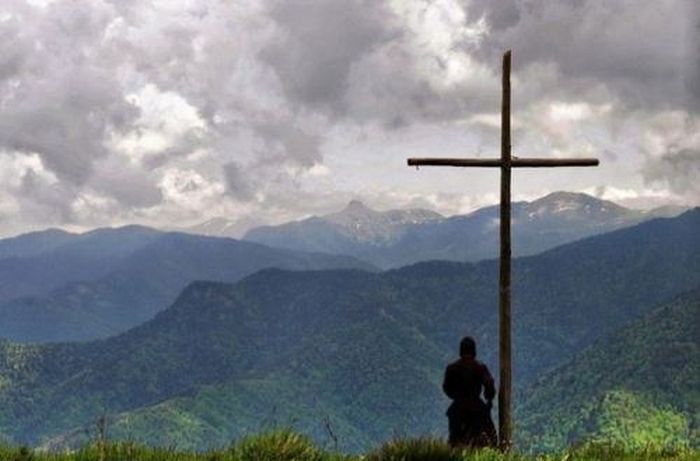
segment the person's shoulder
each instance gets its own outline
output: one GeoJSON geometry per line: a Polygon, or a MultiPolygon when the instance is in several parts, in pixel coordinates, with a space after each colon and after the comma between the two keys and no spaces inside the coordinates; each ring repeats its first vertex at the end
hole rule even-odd
{"type": "Polygon", "coordinates": [[[459,359],[456,360],[448,364],[446,367],[447,370],[453,369],[457,368],[461,366],[461,360],[459,359]]]}
{"type": "Polygon", "coordinates": [[[488,372],[489,370],[486,364],[478,360],[475,360],[474,363],[476,367],[483,371],[484,371],[488,372]]]}

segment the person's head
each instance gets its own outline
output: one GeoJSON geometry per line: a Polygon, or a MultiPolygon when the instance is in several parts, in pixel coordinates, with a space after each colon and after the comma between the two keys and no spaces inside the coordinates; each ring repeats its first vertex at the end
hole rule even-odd
{"type": "Polygon", "coordinates": [[[471,337],[467,336],[462,339],[460,343],[460,356],[464,357],[467,356],[476,357],[476,345],[475,340],[471,337]]]}

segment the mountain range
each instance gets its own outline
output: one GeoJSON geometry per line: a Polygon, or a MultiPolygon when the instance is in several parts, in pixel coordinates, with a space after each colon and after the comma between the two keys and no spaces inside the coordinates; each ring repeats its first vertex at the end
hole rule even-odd
{"type": "Polygon", "coordinates": [[[572,361],[540,379],[523,395],[525,403],[519,409],[522,444],[545,449],[579,444],[585,441],[603,440],[635,449],[643,449],[651,443],[663,442],[667,447],[700,446],[700,290],[693,290],[678,297],[668,304],[652,311],[615,334],[598,340],[590,347],[575,356],[572,361]]]}
{"type": "Polygon", "coordinates": [[[171,303],[186,285],[195,280],[208,280],[233,282],[264,268],[273,267],[292,269],[359,268],[374,270],[373,266],[350,257],[271,248],[258,244],[231,239],[162,232],[144,227],[130,226],[116,229],[101,229],[83,234],[73,234],[52,230],[0,241],[0,254],[7,255],[0,262],[0,337],[23,342],[72,341],[95,339],[117,334],[148,320],[171,303]]]}
{"type": "Polygon", "coordinates": [[[55,229],[25,234],[17,237],[0,240],[0,302],[27,296],[45,295],[54,289],[74,281],[99,279],[119,265],[134,252],[151,242],[159,234],[155,230],[138,226],[128,226],[120,229],[100,229],[82,234],[74,234],[55,229]]]}
{"type": "MultiPolygon", "coordinates": [[[[201,448],[227,444],[232,438],[278,424],[294,426],[326,441],[326,426],[331,425],[343,449],[358,450],[397,434],[444,433],[446,400],[440,389],[443,365],[454,356],[458,339],[467,332],[477,338],[481,358],[495,371],[496,346],[497,262],[460,263],[435,261],[381,273],[358,270],[289,271],[267,268],[235,283],[191,282],[172,305],[144,324],[115,337],[94,342],[36,345],[0,343],[0,436],[12,441],[57,446],[78,442],[99,415],[107,412],[112,435],[167,445],[201,448]]],[[[516,390],[523,400],[520,416],[527,432],[535,429],[550,438],[538,442],[539,447],[557,447],[589,426],[577,426],[563,438],[541,415],[552,413],[552,425],[564,411],[578,412],[593,386],[600,396],[628,398],[625,378],[649,376],[646,358],[606,363],[613,353],[629,346],[635,335],[616,334],[621,328],[645,329],[632,322],[653,326],[655,309],[700,286],[700,208],[671,219],[658,219],[514,260],[514,339],[516,390]],[[584,374],[579,400],[570,402],[565,387],[572,368],[584,374]],[[598,375],[616,364],[629,367],[605,377],[598,375]],[[604,338],[622,337],[622,343],[609,347],[604,338]]],[[[651,340],[679,335],[688,352],[697,349],[697,336],[675,328],[694,328],[697,317],[681,316],[651,340]]],[[[697,403],[689,393],[687,403],[672,408],[670,425],[697,412],[697,403]]],[[[683,362],[672,361],[663,370],[664,378],[685,381],[683,362]]],[[[697,291],[691,291],[683,305],[697,306],[697,291]]],[[[654,396],[637,400],[645,406],[654,396]]]]}
{"type": "MultiPolygon", "coordinates": [[[[244,239],[271,246],[289,249],[351,255],[386,269],[429,260],[472,261],[496,257],[498,253],[499,206],[484,207],[467,215],[460,215],[447,218],[428,210],[417,209],[380,212],[368,208],[358,201],[353,201],[343,210],[337,213],[274,226],[253,228],[244,235],[244,239]]],[[[556,192],[531,202],[516,202],[512,204],[513,236],[513,254],[522,256],[535,254],[562,244],[632,225],[658,217],[672,217],[685,210],[679,207],[663,207],[648,211],[634,210],[581,193],[556,192]]]]}
{"type": "MultiPolygon", "coordinates": [[[[446,218],[428,210],[396,210],[381,212],[371,210],[354,200],[346,209],[338,213],[271,228],[252,230],[246,238],[267,244],[163,231],[140,226],[100,229],[80,234],[51,229],[0,241],[0,337],[26,342],[70,341],[102,338],[122,332],[147,320],[174,300],[178,292],[192,280],[215,280],[232,282],[263,268],[315,269],[345,267],[373,269],[375,265],[385,267],[431,259],[476,261],[496,254],[498,207],[487,207],[466,216],[446,218]]],[[[645,220],[657,215],[675,214],[680,210],[668,208],[642,213],[585,195],[559,192],[530,203],[514,203],[514,245],[516,254],[529,254],[584,237],[645,220]]]]}

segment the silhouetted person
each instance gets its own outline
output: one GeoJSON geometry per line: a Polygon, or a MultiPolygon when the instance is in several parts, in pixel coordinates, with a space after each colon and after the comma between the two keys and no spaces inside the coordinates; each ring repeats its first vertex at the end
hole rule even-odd
{"type": "Polygon", "coordinates": [[[451,446],[469,446],[474,447],[495,446],[497,442],[496,432],[490,414],[493,399],[495,395],[494,381],[486,365],[476,359],[476,342],[470,337],[464,337],[460,343],[460,358],[447,366],[444,377],[443,388],[446,395],[453,401],[447,411],[449,426],[449,442],[451,446]],[[482,390],[486,403],[481,399],[482,390]]]}

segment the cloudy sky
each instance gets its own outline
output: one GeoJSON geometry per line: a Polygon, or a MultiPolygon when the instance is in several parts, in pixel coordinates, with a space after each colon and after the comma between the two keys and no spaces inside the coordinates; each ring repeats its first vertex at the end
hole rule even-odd
{"type": "Polygon", "coordinates": [[[355,197],[378,209],[423,206],[448,214],[462,213],[497,200],[498,173],[484,170],[410,169],[404,165],[407,156],[493,156],[499,154],[500,60],[504,49],[513,49],[513,154],[520,156],[600,156],[602,164],[596,169],[518,170],[513,185],[516,198],[531,199],[555,190],[583,191],[636,206],[700,202],[700,9],[689,0],[227,0],[1,0],[0,11],[0,235],[53,226],[80,229],[129,223],[185,227],[219,215],[235,221],[238,229],[334,211],[355,197]]]}

